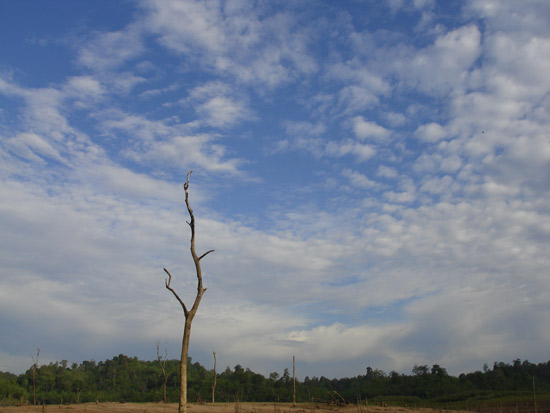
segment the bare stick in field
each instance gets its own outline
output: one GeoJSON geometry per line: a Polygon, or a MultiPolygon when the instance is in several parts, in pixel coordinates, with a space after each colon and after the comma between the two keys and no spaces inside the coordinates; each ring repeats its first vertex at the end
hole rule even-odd
{"type": "Polygon", "coordinates": [[[169,278],[165,282],[165,286],[173,294],[180,304],[183,310],[185,318],[180,364],[180,395],[178,413],[187,413],[187,364],[191,325],[194,317],[198,309],[202,296],[206,290],[203,286],[200,260],[215,250],[210,250],[200,256],[195,253],[195,218],[189,202],[189,181],[192,170],[187,174],[187,179],[184,185],[186,206],[190,217],[189,225],[191,230],[190,248],[192,257],[195,265],[197,281],[197,292],[195,300],[192,307],[188,309],[180,297],[170,285],[171,284],[172,276],[169,271],[165,268],[164,269],[169,278]]]}
{"type": "Polygon", "coordinates": [[[296,407],[296,385],[295,366],[295,357],[293,354],[293,401],[292,406],[295,407],[296,407]]]}
{"type": "Polygon", "coordinates": [[[157,346],[156,344],[157,352],[157,359],[160,365],[163,375],[163,400],[165,404],[167,402],[166,391],[167,381],[166,364],[168,355],[167,352],[167,347],[165,342],[164,351],[164,357],[162,358],[160,354],[160,344],[157,340],[157,346]]]}
{"type": "Polygon", "coordinates": [[[215,398],[216,380],[216,352],[213,352],[214,364],[214,370],[213,374],[214,378],[212,389],[212,403],[215,403],[215,398]]]}
{"type": "Polygon", "coordinates": [[[37,350],[36,358],[35,360],[34,356],[31,356],[33,360],[32,374],[33,392],[33,405],[36,405],[36,374],[38,367],[38,361],[40,350],[41,349],[37,347],[37,350]]]}

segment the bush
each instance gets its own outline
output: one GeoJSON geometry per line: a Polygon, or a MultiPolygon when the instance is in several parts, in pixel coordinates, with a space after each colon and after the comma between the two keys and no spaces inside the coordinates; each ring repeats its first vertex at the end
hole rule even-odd
{"type": "Polygon", "coordinates": [[[10,380],[0,379],[0,404],[5,405],[15,405],[28,400],[28,395],[26,390],[15,382],[10,380]]]}

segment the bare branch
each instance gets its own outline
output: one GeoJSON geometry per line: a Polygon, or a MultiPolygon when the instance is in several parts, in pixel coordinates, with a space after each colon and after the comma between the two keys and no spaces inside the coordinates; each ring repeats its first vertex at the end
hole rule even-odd
{"type": "Polygon", "coordinates": [[[179,302],[182,307],[183,311],[184,311],[185,317],[187,317],[188,311],[184,303],[180,298],[173,288],[172,289],[170,285],[172,277],[169,271],[165,268],[164,267],[164,271],[168,274],[169,278],[168,280],[165,280],[165,285],[168,290],[171,291],[176,298],[179,302]]]}
{"type": "Polygon", "coordinates": [[[200,260],[210,253],[216,251],[214,250],[210,250],[208,251],[199,257],[199,261],[200,260]]]}

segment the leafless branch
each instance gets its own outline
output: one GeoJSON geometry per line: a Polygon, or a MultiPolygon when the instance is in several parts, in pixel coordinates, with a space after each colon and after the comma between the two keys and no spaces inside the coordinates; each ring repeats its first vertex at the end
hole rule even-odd
{"type": "Polygon", "coordinates": [[[170,285],[172,277],[169,271],[165,268],[164,267],[164,271],[168,274],[169,277],[168,280],[165,280],[165,285],[168,290],[172,292],[181,305],[185,315],[187,318],[188,311],[184,303],[175,291],[170,285]]]}
{"type": "Polygon", "coordinates": [[[199,261],[200,260],[210,253],[216,251],[214,250],[210,250],[208,251],[199,257],[199,261]]]}

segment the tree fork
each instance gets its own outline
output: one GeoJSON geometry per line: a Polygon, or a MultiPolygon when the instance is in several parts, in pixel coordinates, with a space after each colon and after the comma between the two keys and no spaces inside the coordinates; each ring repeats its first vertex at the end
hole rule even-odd
{"type": "Polygon", "coordinates": [[[215,250],[210,250],[200,256],[197,255],[195,249],[195,219],[194,214],[189,202],[189,182],[192,169],[187,173],[187,179],[184,185],[186,206],[191,220],[187,222],[191,229],[190,248],[191,254],[195,265],[197,280],[197,294],[194,302],[190,310],[171,286],[172,275],[165,267],[164,270],[169,278],[165,282],[165,287],[173,294],[180,304],[184,313],[185,319],[180,362],[180,395],[178,413],[187,413],[187,363],[190,337],[192,321],[198,309],[202,296],[207,289],[203,287],[202,272],[200,262],[203,258],[215,250]]]}

